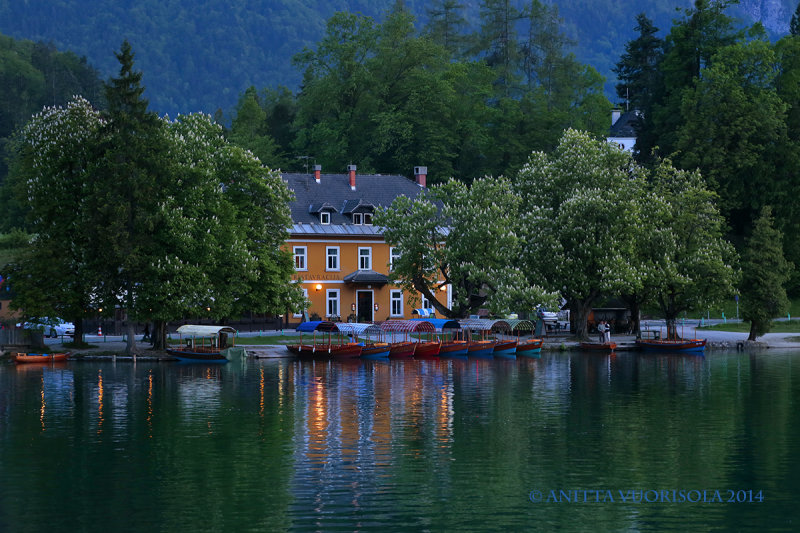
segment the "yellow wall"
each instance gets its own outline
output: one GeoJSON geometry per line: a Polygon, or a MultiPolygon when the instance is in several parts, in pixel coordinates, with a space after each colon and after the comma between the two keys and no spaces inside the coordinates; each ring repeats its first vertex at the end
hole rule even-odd
{"type": "MultiPolygon", "coordinates": [[[[345,322],[352,311],[352,305],[357,302],[357,291],[371,292],[373,304],[378,303],[378,311],[372,310],[372,321],[381,321],[392,319],[412,318],[413,309],[421,307],[421,298],[415,293],[416,299],[409,304],[409,293],[402,293],[402,315],[396,316],[390,315],[391,305],[390,296],[391,290],[400,290],[397,286],[389,284],[374,284],[370,285],[345,283],[342,278],[359,269],[359,248],[371,248],[372,270],[385,275],[389,274],[390,247],[381,239],[370,239],[365,236],[334,239],[331,234],[319,239],[301,238],[290,239],[285,246],[290,253],[294,253],[294,247],[306,246],[306,271],[297,271],[292,278],[298,280],[302,279],[303,288],[307,290],[310,306],[307,310],[309,317],[315,312],[323,319],[327,319],[327,290],[332,289],[339,289],[340,319],[345,322]],[[336,270],[327,270],[327,247],[338,247],[340,268],[336,270]]],[[[447,292],[441,292],[440,301],[447,304],[447,292]]],[[[290,316],[290,321],[298,322],[302,319],[298,316],[290,316]]]]}

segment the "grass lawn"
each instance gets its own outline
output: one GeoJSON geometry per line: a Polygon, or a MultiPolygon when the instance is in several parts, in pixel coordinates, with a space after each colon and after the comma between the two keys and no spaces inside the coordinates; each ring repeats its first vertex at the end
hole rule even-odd
{"type": "MultiPolygon", "coordinates": [[[[712,326],[707,326],[696,328],[700,330],[710,330],[748,333],[750,330],[750,326],[749,322],[745,322],[735,323],[731,322],[726,324],[720,324],[712,326]]],[[[800,333],[800,320],[792,320],[790,321],[773,321],[770,333],[800,333]]]]}

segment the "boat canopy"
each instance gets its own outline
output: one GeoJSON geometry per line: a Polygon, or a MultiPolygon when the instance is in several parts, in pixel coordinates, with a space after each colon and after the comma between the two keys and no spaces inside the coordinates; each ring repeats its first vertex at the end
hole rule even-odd
{"type": "Polygon", "coordinates": [[[504,321],[508,323],[512,331],[531,331],[534,329],[534,325],[531,321],[527,320],[519,319],[507,319],[504,321]]]}
{"type": "Polygon", "coordinates": [[[301,323],[297,326],[296,331],[301,332],[312,332],[316,331],[333,332],[337,331],[337,324],[329,321],[309,321],[301,323]]]}
{"type": "Polygon", "coordinates": [[[177,332],[182,335],[188,335],[198,337],[216,337],[221,333],[237,334],[237,332],[234,328],[227,326],[203,325],[183,325],[177,328],[177,332]]]}
{"type": "Polygon", "coordinates": [[[336,325],[339,331],[345,334],[352,334],[356,336],[371,335],[379,335],[382,329],[376,324],[364,323],[337,323],[336,325]]]}
{"type": "Polygon", "coordinates": [[[475,331],[492,331],[496,332],[505,331],[510,331],[511,327],[507,320],[479,319],[461,319],[459,322],[462,329],[469,329],[475,331]]]}
{"type": "Polygon", "coordinates": [[[380,327],[382,331],[395,332],[435,332],[435,327],[429,321],[415,320],[389,320],[382,323],[380,327]]]}
{"type": "Polygon", "coordinates": [[[415,321],[422,321],[431,323],[434,327],[437,332],[441,332],[445,330],[458,330],[462,328],[458,321],[454,320],[445,319],[425,318],[416,318],[410,320],[415,321]]]}

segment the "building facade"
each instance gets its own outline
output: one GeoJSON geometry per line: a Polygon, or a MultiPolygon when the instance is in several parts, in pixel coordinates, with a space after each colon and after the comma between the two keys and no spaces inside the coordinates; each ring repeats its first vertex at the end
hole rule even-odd
{"type": "MultiPolygon", "coordinates": [[[[389,282],[392,264],[400,252],[385,242],[382,229],[372,223],[377,208],[389,206],[400,194],[414,199],[426,186],[427,167],[414,167],[415,180],[397,175],[358,175],[356,166],[350,165],[346,174],[323,174],[321,167],[316,165],[313,174],[283,174],[283,178],[296,196],[291,206],[292,225],[286,246],[294,258],[295,273],[292,279],[301,284],[309,304],[305,312],[292,315],[287,322],[296,323],[313,318],[336,321],[377,322],[393,319],[411,318],[417,309],[432,307],[418,294],[408,294],[389,282]]],[[[448,290],[441,293],[441,303],[448,303],[448,290]]]]}

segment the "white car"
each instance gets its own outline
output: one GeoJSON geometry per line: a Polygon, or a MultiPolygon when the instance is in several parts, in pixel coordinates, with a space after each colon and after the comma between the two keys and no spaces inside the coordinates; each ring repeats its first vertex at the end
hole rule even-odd
{"type": "Polygon", "coordinates": [[[75,333],[75,328],[73,323],[63,321],[65,320],[59,318],[51,319],[45,317],[38,319],[34,319],[23,324],[22,327],[26,329],[37,329],[43,331],[45,336],[48,337],[73,336],[75,333]]]}

